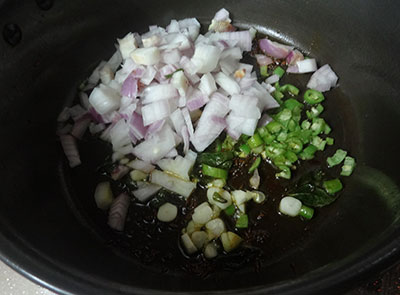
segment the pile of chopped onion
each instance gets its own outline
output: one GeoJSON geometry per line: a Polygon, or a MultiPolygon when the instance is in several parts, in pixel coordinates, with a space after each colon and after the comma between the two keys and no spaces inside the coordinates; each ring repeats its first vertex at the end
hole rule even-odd
{"type": "MultiPolygon", "coordinates": [[[[275,89],[272,84],[279,81],[280,75],[273,75],[260,84],[252,65],[241,62],[244,52],[251,50],[256,31],[252,29],[239,31],[232,25],[228,10],[222,9],[216,13],[206,34],[199,34],[200,24],[195,18],[172,20],[167,27],[151,26],[145,34],[129,33],[118,41],[117,50],[108,61],[101,61],[81,88],[79,104],[63,110],[58,117],[59,127],[58,134],[71,168],[81,164],[78,148],[79,141],[84,135],[87,129],[112,145],[114,162],[125,159],[127,155],[134,155],[136,159],[117,167],[111,177],[116,180],[127,174],[138,183],[138,188],[133,194],[141,202],[147,201],[162,187],[186,197],[192,193],[196,186],[189,176],[197,156],[196,152],[203,152],[224,131],[234,139],[238,139],[242,134],[252,136],[258,126],[267,124],[271,119],[264,111],[275,108],[280,104],[270,95],[275,89]],[[183,145],[184,155],[178,155],[178,145],[183,145]]],[[[266,54],[257,54],[256,59],[260,66],[267,66],[277,59],[286,60],[288,73],[314,73],[308,84],[309,88],[324,91],[336,86],[337,77],[328,64],[317,70],[316,59],[305,59],[302,53],[292,47],[275,42],[266,38],[259,41],[260,49],[266,54]]],[[[107,210],[111,205],[110,226],[121,231],[128,207],[128,197],[123,194],[114,200],[108,184],[103,183],[96,192],[96,200],[100,208],[107,210]]],[[[187,244],[187,251],[198,249],[202,238],[199,233],[197,237],[182,236],[182,241],[187,244]]],[[[175,209],[170,206],[159,214],[162,221],[172,220],[176,214],[175,209]]],[[[203,244],[205,253],[211,257],[216,253],[213,244],[203,244]]],[[[223,241],[228,241],[229,236],[223,236],[223,241]]],[[[254,183],[260,182],[255,178],[254,183]]]]}

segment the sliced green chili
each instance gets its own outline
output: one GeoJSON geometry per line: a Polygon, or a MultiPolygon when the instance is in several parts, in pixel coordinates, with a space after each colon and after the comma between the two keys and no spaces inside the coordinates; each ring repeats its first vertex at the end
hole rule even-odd
{"type": "Polygon", "coordinates": [[[257,157],[255,161],[253,163],[249,169],[249,173],[251,173],[255,170],[257,169],[261,162],[261,158],[259,157],[257,157]]]}
{"type": "Polygon", "coordinates": [[[301,140],[299,138],[295,137],[290,137],[292,138],[288,138],[286,142],[288,145],[288,149],[293,152],[297,154],[301,152],[303,148],[303,144],[301,140]]]}
{"type": "Polygon", "coordinates": [[[327,159],[327,163],[329,167],[332,167],[337,165],[341,163],[345,158],[347,154],[347,151],[341,150],[343,149],[338,149],[332,157],[328,157],[327,159]]]}
{"type": "Polygon", "coordinates": [[[323,112],[324,108],[321,104],[317,104],[315,107],[313,106],[310,111],[306,111],[306,114],[309,119],[312,119],[317,117],[323,112]]]}
{"type": "Polygon", "coordinates": [[[306,206],[304,205],[303,204],[300,210],[299,215],[306,219],[310,219],[312,218],[314,213],[314,209],[306,206]]]}
{"type": "Polygon", "coordinates": [[[353,157],[347,156],[346,156],[344,160],[344,163],[341,169],[341,171],[340,175],[345,176],[350,176],[352,173],[356,165],[355,159],[353,157]]]}
{"type": "Polygon", "coordinates": [[[248,218],[247,214],[244,214],[242,215],[237,219],[236,224],[236,228],[247,228],[248,226],[248,218]]]}
{"type": "Polygon", "coordinates": [[[273,134],[277,133],[281,131],[283,127],[279,122],[275,121],[272,121],[266,125],[267,128],[269,132],[271,132],[273,134]]]}
{"type": "Polygon", "coordinates": [[[333,145],[334,143],[334,139],[330,137],[326,137],[325,141],[326,139],[326,144],[329,145],[333,145]]]}
{"type": "Polygon", "coordinates": [[[240,156],[241,154],[241,156],[246,157],[251,153],[251,148],[246,144],[244,144],[240,146],[239,149],[241,152],[240,156]]]}
{"type": "Polygon", "coordinates": [[[285,73],[285,71],[282,67],[278,66],[278,68],[277,66],[273,72],[273,74],[277,75],[281,78],[285,73]]]}
{"type": "Polygon", "coordinates": [[[319,137],[320,136],[315,136],[314,138],[313,136],[312,143],[318,150],[322,151],[324,150],[326,145],[326,141],[319,137]]]}
{"type": "Polygon", "coordinates": [[[226,170],[214,167],[204,164],[202,164],[202,173],[205,175],[215,178],[227,179],[228,175],[228,171],[226,170]]]}
{"type": "Polygon", "coordinates": [[[314,155],[317,150],[317,149],[314,145],[310,144],[305,148],[304,149],[299,155],[300,159],[305,160],[309,160],[314,158],[314,155]]]}
{"type": "Polygon", "coordinates": [[[287,92],[292,95],[295,96],[297,96],[299,94],[300,90],[296,87],[294,85],[288,84],[286,84],[281,87],[281,91],[286,92],[287,92]]]}
{"type": "Polygon", "coordinates": [[[311,125],[311,122],[307,121],[309,120],[304,120],[303,122],[302,120],[301,127],[302,129],[306,130],[310,129],[311,125]]]}
{"type": "Polygon", "coordinates": [[[260,135],[256,132],[254,135],[247,140],[247,143],[250,148],[256,148],[264,143],[260,135]]]}
{"type": "Polygon", "coordinates": [[[213,197],[212,197],[214,201],[221,203],[227,203],[227,200],[221,196],[218,192],[214,192],[213,197]]]}
{"type": "Polygon", "coordinates": [[[225,209],[224,210],[225,214],[228,216],[232,216],[235,212],[235,206],[232,204],[225,209]]]}
{"type": "Polygon", "coordinates": [[[274,175],[278,178],[290,179],[291,177],[291,171],[289,167],[287,166],[285,166],[281,165],[283,166],[278,166],[278,168],[282,171],[274,175]]]}
{"type": "Polygon", "coordinates": [[[336,178],[337,179],[328,180],[323,182],[323,186],[325,190],[327,193],[332,195],[342,190],[343,186],[340,180],[336,178]]]}
{"type": "Polygon", "coordinates": [[[269,75],[268,72],[268,66],[266,65],[264,65],[260,67],[260,75],[263,77],[267,77],[269,75]]]}
{"type": "Polygon", "coordinates": [[[305,106],[297,100],[293,98],[288,98],[290,99],[285,100],[284,105],[284,107],[290,109],[292,111],[297,108],[301,109],[302,108],[305,106]]]}
{"type": "Polygon", "coordinates": [[[316,104],[321,102],[324,101],[325,97],[324,96],[321,92],[311,89],[308,89],[304,94],[304,99],[306,103],[313,105],[311,104],[316,104]]]}

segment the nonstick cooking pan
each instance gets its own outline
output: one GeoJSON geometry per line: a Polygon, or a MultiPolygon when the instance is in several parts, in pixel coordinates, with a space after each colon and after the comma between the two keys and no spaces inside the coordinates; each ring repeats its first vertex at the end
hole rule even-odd
{"type": "MultiPolygon", "coordinates": [[[[4,35],[0,42],[0,176],[1,182],[0,205],[0,251],[2,260],[27,277],[61,294],[139,294],[181,292],[264,294],[336,294],[397,262],[399,254],[400,179],[399,172],[400,79],[399,68],[400,32],[398,21],[400,3],[396,1],[319,1],[315,0],[299,1],[258,0],[234,1],[205,0],[201,1],[105,0],[100,1],[0,0],[0,24],[4,35]],[[120,251],[118,244],[111,243],[103,218],[92,205],[94,183],[92,166],[83,164],[80,168],[69,169],[56,136],[56,117],[64,106],[73,104],[79,85],[100,61],[114,53],[114,41],[131,31],[145,32],[150,24],[167,25],[170,19],[196,17],[205,25],[221,7],[227,8],[238,27],[255,26],[258,30],[286,43],[292,44],[312,56],[317,57],[320,64],[330,63],[340,78],[340,86],[329,93],[326,104],[326,119],[334,128],[335,138],[357,158],[358,166],[352,177],[346,179],[344,192],[326,215],[320,217],[313,224],[312,235],[258,271],[245,268],[235,271],[221,271],[204,278],[183,272],[166,272],[141,263],[120,251]]],[[[82,159],[96,157],[95,145],[82,152],[82,159]]]]}

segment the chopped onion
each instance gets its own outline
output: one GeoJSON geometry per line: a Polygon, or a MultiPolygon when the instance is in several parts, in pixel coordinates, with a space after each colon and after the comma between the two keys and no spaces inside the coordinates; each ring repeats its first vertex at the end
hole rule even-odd
{"type": "Polygon", "coordinates": [[[178,71],[174,73],[171,79],[171,83],[178,91],[180,96],[184,98],[185,95],[189,85],[189,83],[186,77],[183,72],[184,71],[178,71]]]}
{"type": "Polygon", "coordinates": [[[89,100],[90,103],[94,108],[98,114],[102,115],[118,109],[120,104],[121,97],[117,91],[110,87],[100,83],[100,86],[95,88],[90,95],[89,100]]]}
{"type": "Polygon", "coordinates": [[[265,53],[275,58],[282,59],[286,58],[289,54],[292,51],[293,47],[284,45],[270,40],[266,38],[259,40],[259,45],[261,50],[265,53]]]}
{"type": "Polygon", "coordinates": [[[129,122],[129,128],[133,135],[138,139],[142,139],[144,138],[146,133],[147,133],[147,127],[144,126],[142,116],[135,112],[133,112],[129,122]]]}
{"type": "Polygon", "coordinates": [[[78,139],[81,139],[84,134],[89,126],[91,119],[87,117],[85,117],[78,119],[74,124],[71,133],[71,135],[78,139]]]}
{"type": "Polygon", "coordinates": [[[138,80],[131,75],[125,79],[125,80],[122,85],[121,91],[121,95],[124,96],[131,98],[135,98],[137,96],[138,90],[138,80]]]}
{"type": "Polygon", "coordinates": [[[159,120],[161,120],[169,116],[171,112],[170,105],[168,101],[169,100],[160,100],[162,101],[157,101],[150,104],[148,104],[142,107],[142,114],[143,122],[144,126],[147,126],[159,120]]]}
{"type": "MultiPolygon", "coordinates": [[[[186,103],[186,108],[187,106],[188,110],[192,112],[193,111],[199,109],[209,102],[209,99],[207,95],[203,94],[203,92],[196,89],[193,89],[186,103]]],[[[201,89],[200,87],[201,83],[200,82],[199,89],[201,89]]],[[[215,81],[214,84],[215,86],[215,81]]]]}
{"type": "Polygon", "coordinates": [[[146,65],[152,65],[157,64],[160,60],[161,56],[160,55],[160,50],[156,47],[148,47],[146,48],[138,48],[133,51],[130,56],[137,64],[146,65]]]}
{"type": "Polygon", "coordinates": [[[65,154],[69,162],[69,167],[73,168],[80,165],[81,163],[79,152],[77,146],[76,140],[73,136],[69,135],[61,135],[60,138],[61,143],[65,154]]]}
{"type": "Polygon", "coordinates": [[[273,84],[279,81],[280,79],[280,77],[278,75],[274,74],[272,75],[265,80],[265,83],[269,84],[273,84]]]}
{"type": "Polygon", "coordinates": [[[231,95],[236,94],[238,94],[240,91],[240,87],[236,81],[232,78],[221,72],[219,72],[219,73],[215,75],[215,80],[219,86],[231,95]]]}
{"type": "Polygon", "coordinates": [[[295,65],[298,61],[304,60],[304,57],[302,53],[296,49],[294,50],[292,50],[286,58],[286,61],[289,66],[295,65]]]}
{"type": "Polygon", "coordinates": [[[114,78],[114,73],[111,67],[107,62],[100,70],[99,73],[101,82],[104,84],[109,84],[114,78]]]}
{"type": "Polygon", "coordinates": [[[188,181],[190,180],[189,175],[189,173],[193,167],[194,166],[197,155],[197,154],[189,150],[185,157],[183,157],[179,155],[174,159],[163,159],[157,162],[157,165],[164,171],[169,172],[183,179],[188,181]]]}
{"type": "Polygon", "coordinates": [[[145,91],[144,91],[142,100],[141,100],[143,104],[147,104],[158,101],[173,98],[178,96],[178,93],[176,89],[173,85],[169,84],[157,84],[159,85],[155,85],[146,87],[145,91]]]}
{"type": "Polygon", "coordinates": [[[161,189],[161,186],[155,185],[156,184],[145,183],[143,186],[134,191],[133,190],[133,195],[141,202],[143,203],[150,199],[153,196],[161,189]]]}
{"type": "Polygon", "coordinates": [[[218,63],[221,53],[221,49],[215,46],[203,44],[198,44],[195,49],[195,52],[191,60],[191,61],[196,67],[196,72],[199,73],[207,73],[213,71],[216,67],[218,63]]]}
{"type": "Polygon", "coordinates": [[[261,54],[256,54],[255,56],[257,60],[258,65],[261,66],[266,66],[273,63],[273,60],[269,57],[265,56],[267,55],[261,54]]]}
{"type": "Polygon", "coordinates": [[[201,77],[199,86],[198,87],[201,92],[208,96],[209,96],[214,92],[217,90],[217,89],[214,78],[210,73],[206,73],[208,74],[205,74],[201,77]]]}
{"type": "Polygon", "coordinates": [[[191,234],[192,243],[193,242],[197,249],[202,249],[208,238],[208,236],[206,232],[202,231],[196,231],[191,234]]]}
{"type": "Polygon", "coordinates": [[[170,150],[174,148],[176,144],[174,134],[169,125],[164,125],[161,131],[145,141],[139,144],[134,147],[133,152],[137,157],[146,162],[150,162],[154,163],[163,158],[170,150]]]}
{"type": "Polygon", "coordinates": [[[145,172],[143,173],[148,173],[152,172],[155,168],[155,166],[148,162],[143,161],[139,159],[135,159],[127,164],[127,166],[133,169],[135,169],[145,172]]]}
{"type": "MultiPolygon", "coordinates": [[[[146,179],[148,175],[148,174],[145,173],[139,170],[132,170],[129,174],[130,178],[134,181],[142,181],[146,179]]],[[[121,164],[121,161],[120,162],[121,164]]]]}
{"type": "Polygon", "coordinates": [[[307,87],[318,91],[323,92],[330,90],[330,88],[334,87],[337,85],[338,77],[328,64],[326,64],[319,69],[311,76],[310,80],[307,85],[307,87]]]}
{"type": "Polygon", "coordinates": [[[310,59],[301,60],[296,62],[296,63],[298,70],[299,73],[304,73],[315,72],[317,69],[317,64],[315,59],[313,58],[308,58],[310,59]]]}
{"type": "Polygon", "coordinates": [[[129,58],[131,53],[137,48],[137,44],[133,34],[132,33],[128,33],[124,38],[120,39],[117,40],[119,44],[119,49],[121,53],[123,59],[125,59],[129,58]]]}
{"type": "Polygon", "coordinates": [[[165,173],[158,170],[153,170],[150,176],[151,182],[155,184],[159,185],[171,191],[181,195],[185,197],[189,197],[193,190],[195,189],[196,185],[195,183],[183,180],[165,173]]]}
{"type": "Polygon", "coordinates": [[[259,169],[255,169],[255,170],[252,176],[249,181],[250,185],[253,189],[258,189],[258,188],[260,184],[260,176],[258,170],[259,169]]]}
{"type": "Polygon", "coordinates": [[[108,218],[108,224],[111,228],[116,230],[119,231],[123,231],[128,210],[129,206],[129,198],[127,194],[123,193],[122,193],[112,202],[109,213],[108,218]]]}
{"type": "Polygon", "coordinates": [[[111,178],[116,181],[117,180],[118,180],[125,176],[129,172],[129,168],[123,165],[118,165],[111,173],[111,178]]]}

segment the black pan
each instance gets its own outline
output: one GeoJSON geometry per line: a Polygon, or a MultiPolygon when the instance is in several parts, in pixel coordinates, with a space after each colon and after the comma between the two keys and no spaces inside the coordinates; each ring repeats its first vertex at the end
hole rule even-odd
{"type": "MultiPolygon", "coordinates": [[[[400,47],[400,32],[398,24],[399,1],[280,1],[276,0],[260,1],[181,1],[177,0],[161,1],[96,0],[78,1],[22,1],[0,0],[0,22],[4,39],[0,40],[0,176],[2,189],[0,196],[0,251],[2,260],[29,278],[63,294],[138,294],[180,292],[234,292],[246,294],[318,294],[337,293],[398,261],[400,241],[399,144],[397,129],[400,124],[399,92],[400,88],[398,51],[400,47]],[[233,272],[221,271],[205,279],[182,272],[167,273],[139,263],[109,243],[109,232],[105,229],[104,221],[91,206],[94,184],[92,167],[86,165],[74,170],[68,168],[55,134],[57,114],[76,97],[77,87],[90,73],[98,62],[113,53],[115,40],[130,31],[144,32],[150,24],[166,25],[170,20],[193,16],[205,24],[221,6],[230,10],[237,25],[243,27],[254,25],[261,31],[317,57],[320,64],[330,63],[340,78],[340,87],[330,92],[326,106],[327,119],[334,128],[336,137],[358,160],[357,171],[345,182],[346,190],[327,215],[320,218],[309,238],[257,272],[245,269],[233,272]]],[[[89,147],[85,157],[97,157],[89,147]]]]}

